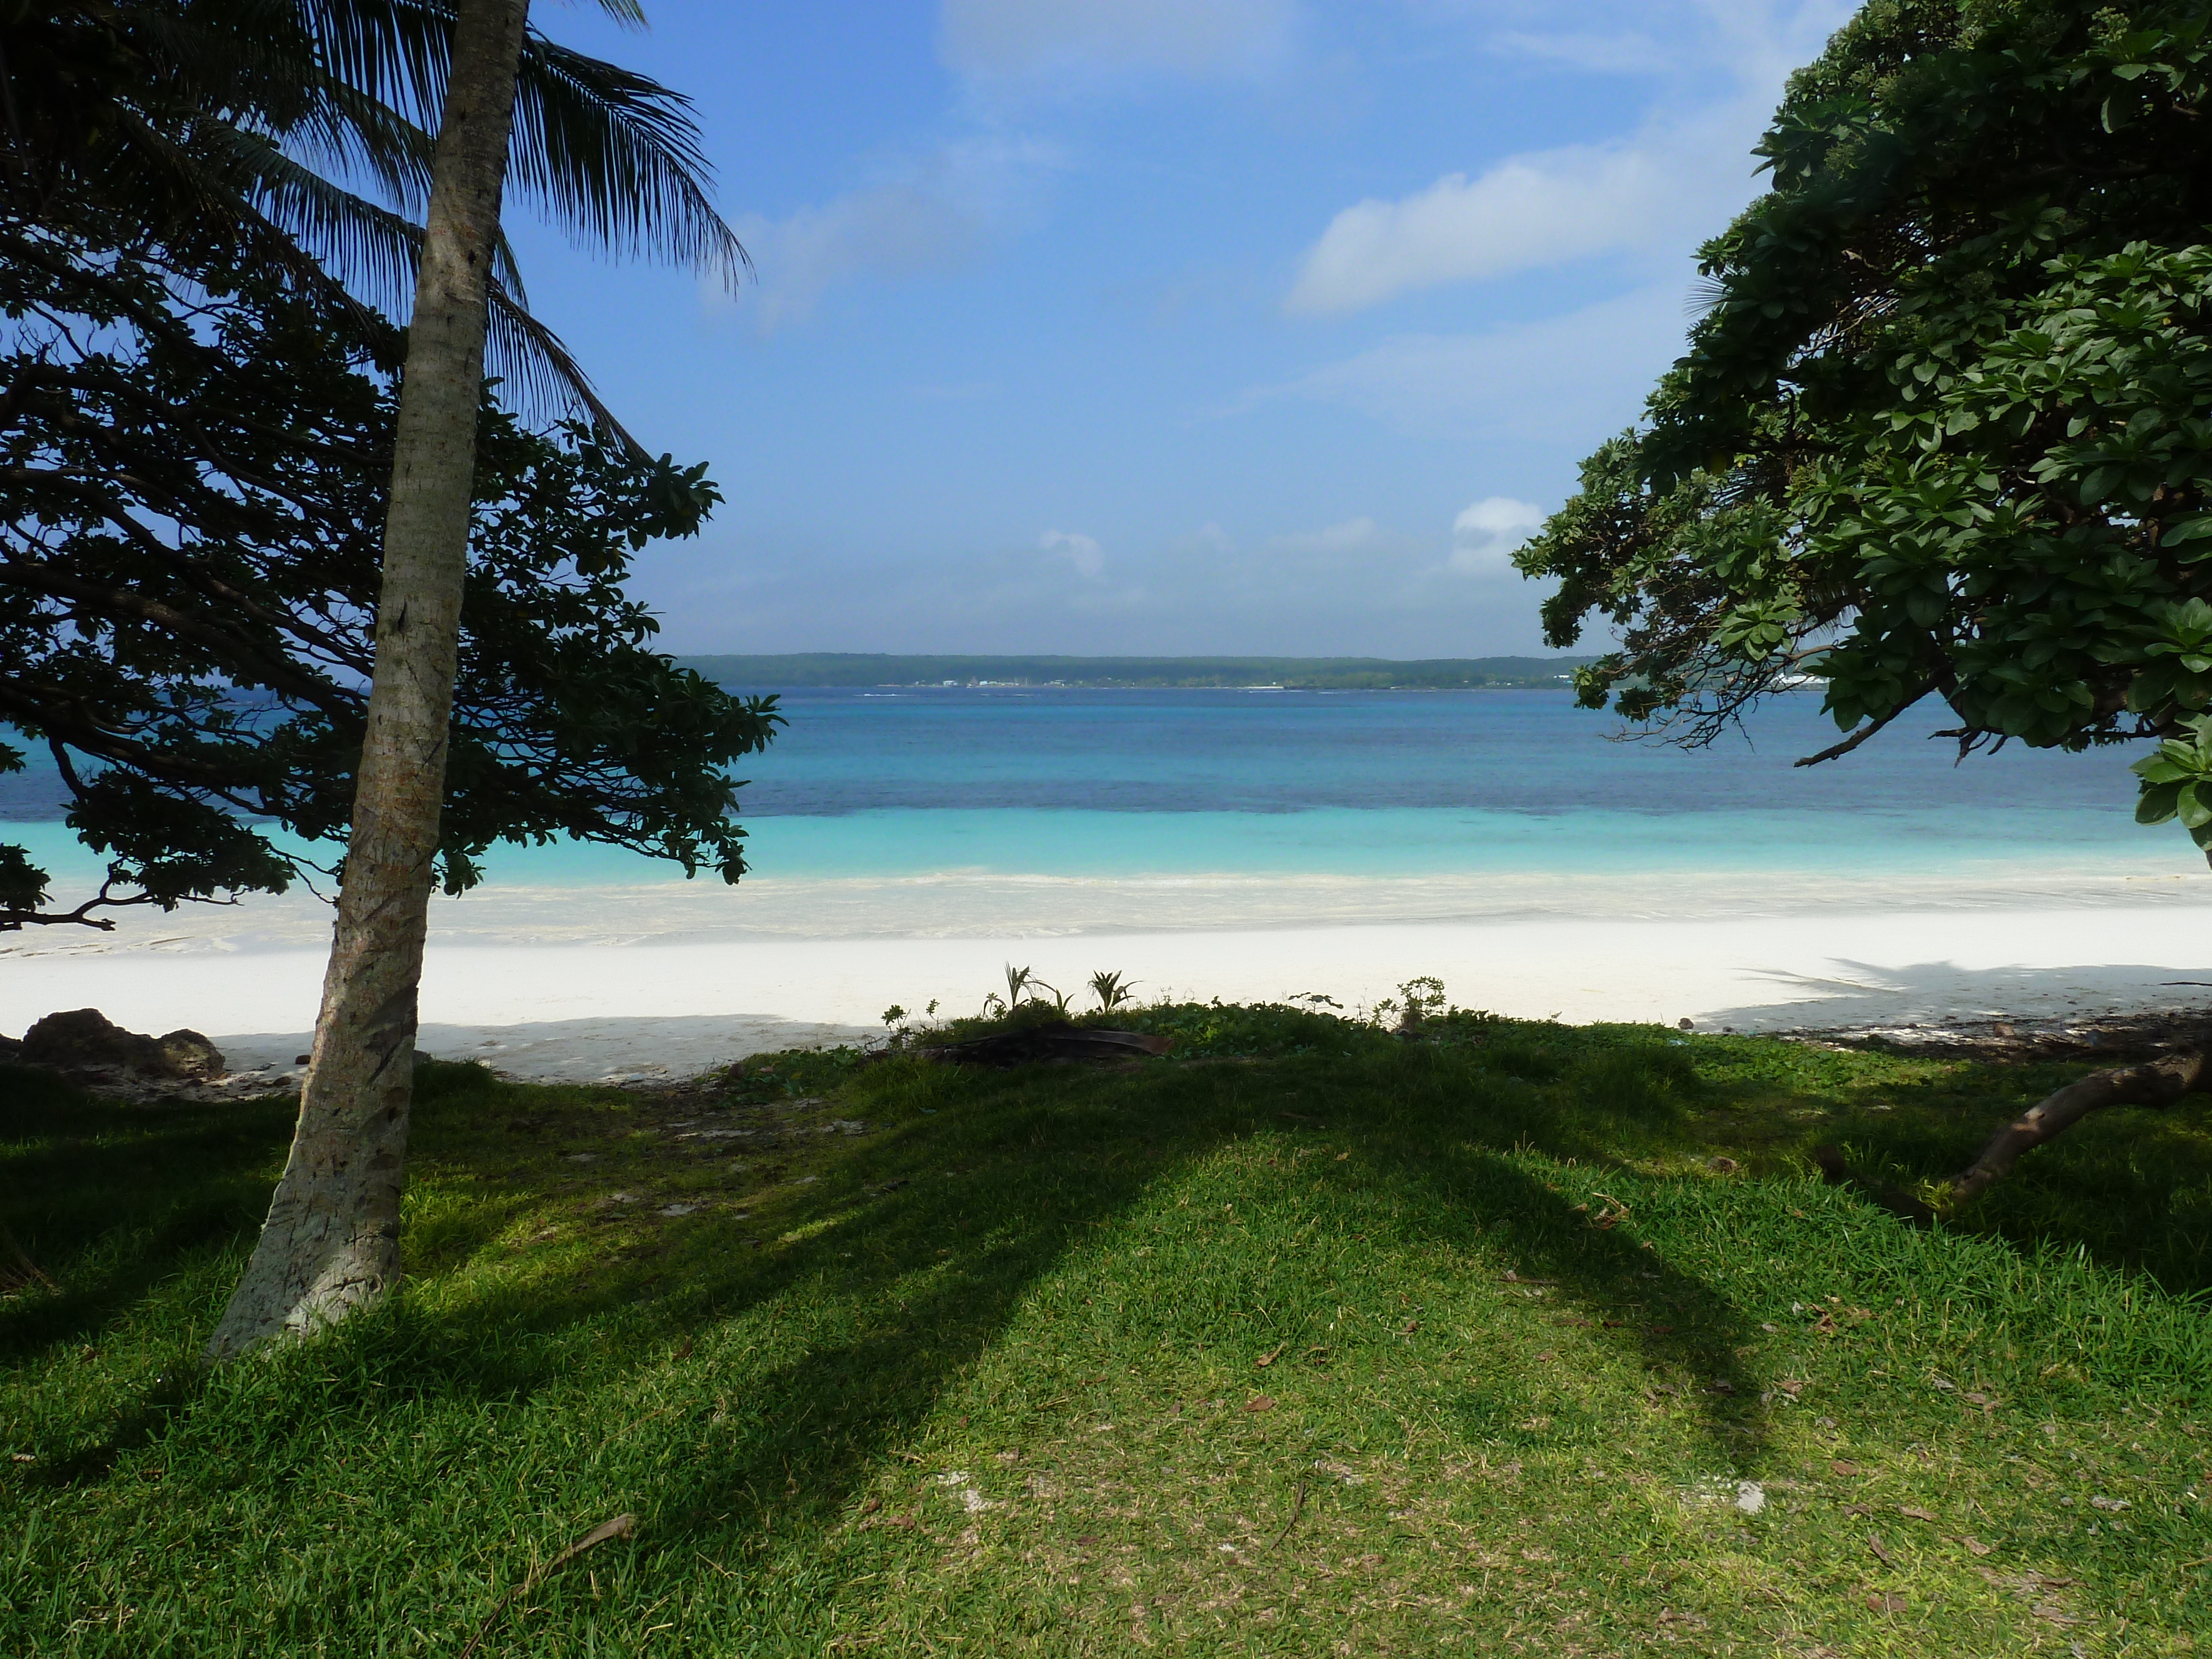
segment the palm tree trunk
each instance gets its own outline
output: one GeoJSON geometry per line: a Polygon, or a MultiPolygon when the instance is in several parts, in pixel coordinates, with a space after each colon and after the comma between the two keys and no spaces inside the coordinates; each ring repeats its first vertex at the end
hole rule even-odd
{"type": "Polygon", "coordinates": [[[497,234],[528,0],[461,0],[400,398],[375,641],[375,667],[332,949],[294,1144],[253,1256],[206,1351],[220,1362],[280,1334],[305,1333],[342,1318],[398,1282],[399,1217],[428,903],[438,841],[465,564],[485,335],[487,276],[497,234]]]}

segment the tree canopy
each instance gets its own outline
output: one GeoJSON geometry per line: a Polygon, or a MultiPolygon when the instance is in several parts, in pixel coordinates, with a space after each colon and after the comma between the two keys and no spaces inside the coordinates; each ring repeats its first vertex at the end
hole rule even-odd
{"type": "MultiPolygon", "coordinates": [[[[64,0],[53,6],[0,8],[0,92],[6,95],[0,140],[0,199],[36,218],[63,201],[92,199],[155,234],[204,236],[217,230],[327,297],[403,317],[413,292],[436,123],[450,67],[458,0],[64,0]]],[[[746,256],[710,203],[711,179],[684,98],[643,76],[563,46],[532,29],[525,37],[510,173],[516,185],[582,240],[614,252],[660,254],[734,280],[746,256]]],[[[503,239],[495,261],[489,344],[494,368],[525,400],[580,411],[610,431],[620,429],[560,340],[529,313],[520,274],[503,239]]],[[[599,0],[622,22],[641,22],[635,0],[599,0]]]]}
{"type": "Polygon", "coordinates": [[[2095,6],[2058,0],[1875,0],[1796,78],[1759,149],[1772,186],[1701,253],[1706,310],[1637,428],[1584,462],[1580,490],[1517,556],[1524,573],[1561,580],[1543,614],[1549,644],[1571,647],[1594,618],[1616,629],[1620,644],[1577,677],[1582,701],[1707,742],[1757,698],[1814,678],[1845,738],[1812,762],[1844,754],[1926,697],[1948,703],[1963,749],[2018,741],[2064,750],[2155,736],[2161,750],[2139,765],[2144,822],[2173,817],[2212,848],[2212,137],[2206,131],[2212,6],[2179,2],[2095,6]]]}
{"type": "MultiPolygon", "coordinates": [[[[0,398],[0,718],[51,751],[70,793],[70,827],[109,861],[110,884],[96,899],[58,911],[21,848],[0,848],[0,927],[94,917],[103,904],[177,902],[286,887],[302,869],[265,831],[270,823],[328,844],[346,835],[372,653],[370,630],[391,461],[399,335],[372,317],[322,302],[217,230],[199,240],[151,238],[100,207],[82,205],[67,222],[0,214],[0,315],[7,319],[0,398]]],[[[772,736],[774,699],[736,699],[649,648],[658,624],[621,590],[633,554],[653,538],[693,535],[720,495],[702,469],[648,458],[579,423],[534,433],[487,401],[477,469],[470,571],[440,866],[448,891],[473,883],[477,856],[495,842],[570,836],[623,845],[736,879],[744,865],[727,767],[772,736]]],[[[21,750],[0,747],[0,770],[21,768],[21,750]]]]}

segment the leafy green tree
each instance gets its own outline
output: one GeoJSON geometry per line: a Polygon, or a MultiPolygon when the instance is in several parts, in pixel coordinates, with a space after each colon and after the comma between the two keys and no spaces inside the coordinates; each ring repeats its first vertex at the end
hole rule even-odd
{"type": "MultiPolygon", "coordinates": [[[[112,909],[275,891],[334,868],[349,824],[373,653],[378,540],[392,465],[397,330],[319,307],[268,266],[237,260],[227,237],[197,248],[151,246],[108,216],[70,232],[0,214],[0,309],[10,334],[0,373],[0,716],[52,757],[68,788],[70,827],[109,860],[105,892],[50,905],[47,878],[21,847],[0,847],[0,928],[100,919],[112,909]],[[275,826],[331,850],[307,866],[275,826]]],[[[735,880],[745,866],[728,769],[769,739],[773,700],[738,700],[652,651],[657,623],[622,590],[632,556],[653,538],[694,535],[720,496],[702,468],[644,458],[581,423],[540,434],[487,404],[472,497],[470,568],[437,866],[447,891],[468,888],[489,846],[566,836],[621,846],[735,880]]],[[[21,748],[0,750],[0,769],[21,766],[21,748]]]]}
{"type": "MultiPolygon", "coordinates": [[[[1843,756],[1924,699],[1948,704],[1963,750],[2014,742],[2070,750],[2151,737],[2161,746],[2139,766],[2142,820],[2176,819],[2212,853],[2212,139],[2205,132],[2212,7],[2179,1],[2101,6],[2055,0],[1875,0],[1794,81],[1762,146],[1772,187],[1702,252],[1707,310],[1636,428],[1586,461],[1580,490],[1517,556],[1524,573],[1560,580],[1544,611],[1549,642],[1570,647],[1595,617],[1620,643],[1577,677],[1582,701],[1705,743],[1757,699],[1811,677],[1845,736],[1805,764],[1843,756]]],[[[2057,1109],[1991,1146],[1960,1186],[1969,1194],[2063,1124],[2057,1109]]],[[[2170,1100],[2175,1079],[2162,1073],[2139,1087],[2170,1100]]]]}
{"type": "MultiPolygon", "coordinates": [[[[505,342],[623,446],[634,450],[557,343],[521,308],[500,219],[510,173],[587,237],[614,251],[648,251],[733,276],[744,253],[708,198],[696,132],[683,101],[642,79],[552,47],[528,27],[528,0],[70,0],[55,12],[0,9],[7,155],[0,191],[31,224],[54,228],[58,198],[127,217],[155,246],[227,243],[234,265],[262,263],[329,309],[368,313],[359,290],[410,299],[374,602],[368,696],[346,739],[352,788],[332,954],[291,1154],[252,1261],[209,1346],[216,1359],[343,1316],[393,1283],[428,895],[441,858],[449,883],[465,862],[442,823],[452,767],[466,760],[452,721],[464,665],[462,609],[474,524],[486,347],[505,342]],[[344,187],[355,177],[382,191],[380,206],[344,187]]],[[[600,0],[617,18],[641,21],[635,0],[600,0]]],[[[29,872],[0,868],[21,896],[29,872]]]]}

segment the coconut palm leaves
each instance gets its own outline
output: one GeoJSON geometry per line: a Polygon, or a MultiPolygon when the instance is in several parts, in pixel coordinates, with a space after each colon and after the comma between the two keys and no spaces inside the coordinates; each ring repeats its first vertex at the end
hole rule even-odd
{"type": "MultiPolygon", "coordinates": [[[[156,238],[181,226],[222,226],[252,252],[341,302],[402,316],[412,295],[435,126],[450,68],[454,0],[67,0],[0,17],[0,194],[27,218],[76,191],[135,215],[156,238]]],[[[578,237],[618,257],[664,257],[734,282],[746,256],[714,208],[689,101],[644,76],[553,43],[533,30],[524,48],[510,167],[514,186],[578,237]]],[[[489,364],[529,401],[581,410],[608,429],[615,424],[561,343],[531,315],[511,252],[502,245],[495,259],[489,364]]],[[[624,22],[642,21],[633,0],[601,0],[624,22]]]]}

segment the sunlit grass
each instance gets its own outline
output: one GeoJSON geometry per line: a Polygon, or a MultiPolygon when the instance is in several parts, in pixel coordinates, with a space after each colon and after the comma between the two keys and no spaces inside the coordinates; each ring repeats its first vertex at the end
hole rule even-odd
{"type": "Polygon", "coordinates": [[[1638,1029],[1433,1021],[1420,1042],[1315,1014],[1188,1006],[1123,1016],[1179,1036],[1177,1058],[1121,1069],[975,1070],[793,1054],[693,1100],[503,1085],[470,1067],[428,1071],[406,1218],[413,1286],[398,1304],[323,1341],[208,1376],[190,1363],[248,1248],[288,1127],[280,1106],[115,1108],[16,1079],[0,1127],[0,1205],[58,1286],[0,1301],[0,1450],[1,1652],[118,1655],[455,1654],[532,1566],[617,1513],[638,1522],[501,1611],[480,1653],[2182,1653],[2211,1620],[2207,1516],[2212,1115],[2200,1097],[2166,1116],[2117,1112],[2032,1159],[1977,1210],[1930,1227],[1883,1206],[1960,1164],[1992,1122],[2071,1070],[1988,1067],[1638,1029]],[[1817,1143],[1842,1145],[1865,1184],[1827,1186],[1807,1159],[1817,1143]]]}

